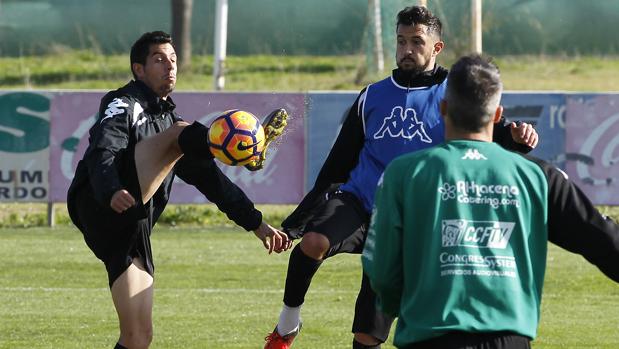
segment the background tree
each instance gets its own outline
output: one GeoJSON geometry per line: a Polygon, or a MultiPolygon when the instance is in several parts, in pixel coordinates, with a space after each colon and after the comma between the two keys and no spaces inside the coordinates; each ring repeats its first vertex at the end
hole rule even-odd
{"type": "Polygon", "coordinates": [[[180,71],[190,66],[191,58],[191,22],[193,6],[193,0],[171,0],[172,16],[172,30],[171,34],[174,41],[178,59],[178,67],[180,71]]]}

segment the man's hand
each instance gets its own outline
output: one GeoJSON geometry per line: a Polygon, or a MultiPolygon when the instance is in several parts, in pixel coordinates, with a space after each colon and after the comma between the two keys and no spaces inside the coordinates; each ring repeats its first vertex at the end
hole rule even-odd
{"type": "Polygon", "coordinates": [[[531,124],[525,123],[518,123],[512,122],[510,125],[510,129],[513,140],[517,143],[523,144],[528,146],[534,149],[538,143],[539,138],[537,133],[531,124]]]}
{"type": "Polygon", "coordinates": [[[136,202],[132,195],[125,189],[121,189],[114,193],[112,197],[110,202],[110,206],[115,212],[120,213],[124,212],[124,211],[133,206],[136,202]]]}
{"type": "Polygon", "coordinates": [[[258,228],[253,233],[262,241],[264,246],[270,254],[274,251],[277,253],[288,250],[292,245],[292,240],[283,232],[263,222],[262,222],[258,228]]]}

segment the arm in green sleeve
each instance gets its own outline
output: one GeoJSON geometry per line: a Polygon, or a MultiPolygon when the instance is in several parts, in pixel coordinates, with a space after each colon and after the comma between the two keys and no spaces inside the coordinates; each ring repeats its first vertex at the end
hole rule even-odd
{"type": "Polygon", "coordinates": [[[377,191],[371,222],[362,257],[364,272],[368,275],[372,287],[377,294],[382,311],[391,315],[397,316],[399,311],[403,279],[402,252],[401,186],[398,182],[398,177],[396,173],[388,168],[379,182],[379,187],[377,191]]]}

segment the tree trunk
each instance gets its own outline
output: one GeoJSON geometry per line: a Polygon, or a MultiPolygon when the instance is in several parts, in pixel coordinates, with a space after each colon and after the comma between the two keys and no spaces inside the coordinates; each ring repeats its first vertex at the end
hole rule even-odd
{"type": "Polygon", "coordinates": [[[191,23],[193,4],[193,0],[171,0],[172,14],[172,37],[176,50],[179,70],[183,70],[190,66],[191,58],[191,23]]]}

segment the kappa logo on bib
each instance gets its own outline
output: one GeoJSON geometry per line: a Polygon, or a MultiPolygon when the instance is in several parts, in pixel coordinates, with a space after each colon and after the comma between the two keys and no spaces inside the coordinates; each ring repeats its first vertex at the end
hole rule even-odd
{"type": "Polygon", "coordinates": [[[432,143],[432,139],[428,135],[425,130],[423,122],[419,121],[415,110],[411,108],[403,109],[400,105],[393,108],[390,116],[384,118],[383,123],[378,131],[373,135],[374,139],[379,139],[384,138],[386,133],[393,138],[401,137],[410,140],[417,137],[424,143],[432,143]]]}

